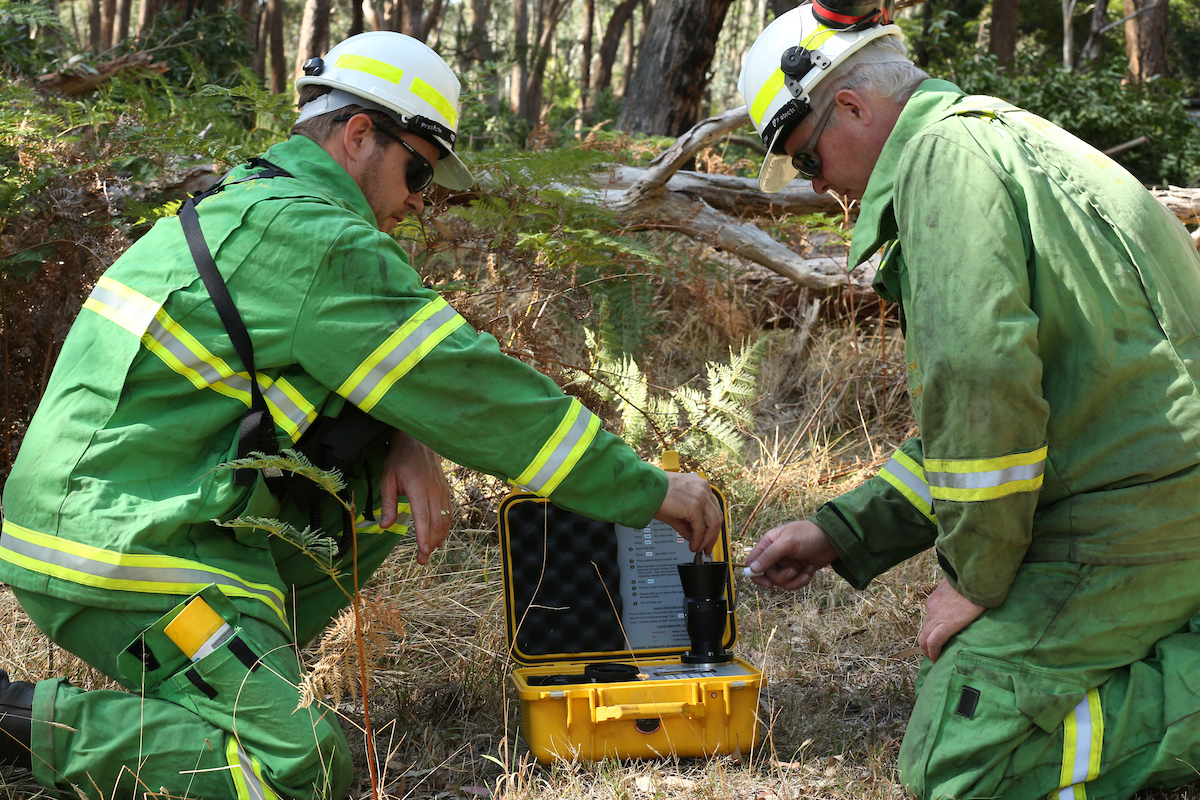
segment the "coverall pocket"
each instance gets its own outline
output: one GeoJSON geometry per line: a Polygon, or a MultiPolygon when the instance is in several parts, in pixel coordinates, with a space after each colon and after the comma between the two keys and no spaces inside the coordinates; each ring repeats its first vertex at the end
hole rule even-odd
{"type": "Polygon", "coordinates": [[[908,728],[916,735],[906,738],[899,763],[905,783],[920,797],[993,797],[1008,774],[1015,750],[1040,728],[1049,731],[1060,725],[1064,716],[1086,693],[1085,685],[1052,671],[1017,665],[960,650],[944,673],[942,681],[926,680],[908,728]],[[937,682],[945,687],[942,693],[936,691],[937,682]]]}

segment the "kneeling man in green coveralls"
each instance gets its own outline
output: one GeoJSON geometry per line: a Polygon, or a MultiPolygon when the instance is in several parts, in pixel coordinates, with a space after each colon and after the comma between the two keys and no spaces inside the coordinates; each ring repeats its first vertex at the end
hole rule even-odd
{"type": "Polygon", "coordinates": [[[766,28],[748,53],[738,85],[768,152],[759,178],[762,190],[774,193],[798,175],[861,202],[849,263],[858,264],[887,245],[873,288],[900,306],[910,394],[921,436],[902,445],[875,478],[821,507],[811,519],[768,530],[747,559],[759,585],[798,589],[828,565],[856,588],[916,553],[935,547],[943,579],[929,597],[919,643],[926,655],[899,760],[900,780],[920,798],[1126,798],[1143,787],[1170,787],[1200,776],[1200,261],[1186,229],[1127,172],[1099,151],[1033,114],[992,97],[966,96],[953,84],[931,79],[909,62],[888,8],[847,0],[820,0],[787,12],[766,28]]]}
{"type": "Polygon", "coordinates": [[[418,562],[424,564],[448,533],[450,493],[436,454],[513,481],[587,516],[640,528],[654,518],[669,522],[698,549],[712,549],[722,517],[706,481],[645,464],[592,413],[541,374],[501,353],[493,337],[475,332],[438,294],[425,288],[390,232],[406,214],[422,211],[421,191],[432,182],[463,190],[473,179],[453,150],[459,111],[459,82],[435,51],[402,34],[380,32],[351,37],[305,67],[299,120],[290,139],[228,175],[221,187],[153,228],[108,270],[87,300],[67,340],[5,490],[0,572],[31,618],[51,639],[117,681],[129,691],[82,691],[63,680],[13,682],[0,670],[0,760],[30,766],[37,783],[103,799],[161,792],[189,798],[341,798],[354,777],[347,743],[333,711],[318,704],[298,709],[301,666],[296,655],[349,602],[341,589],[294,545],[256,529],[224,527],[219,523],[240,516],[278,517],[302,527],[316,521],[340,543],[336,565],[349,587],[355,553],[360,581],[376,570],[409,526],[415,530],[418,562]],[[339,506],[281,488],[268,470],[213,471],[218,463],[315,440],[346,471],[360,519],[343,521],[339,506]],[[207,619],[229,629],[190,656],[179,642],[207,619]]]}

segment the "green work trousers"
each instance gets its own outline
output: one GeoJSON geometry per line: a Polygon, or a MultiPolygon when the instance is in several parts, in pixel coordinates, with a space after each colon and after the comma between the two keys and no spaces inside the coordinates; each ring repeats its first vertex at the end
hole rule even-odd
{"type": "MultiPolygon", "coordinates": [[[[212,585],[199,594],[233,627],[235,636],[193,664],[161,632],[184,604],[165,615],[85,606],[16,589],[16,596],[29,616],[52,640],[117,681],[129,691],[82,690],[61,679],[40,681],[35,689],[31,746],[34,778],[42,787],[77,788],[88,798],[139,797],[146,792],[169,792],[171,797],[256,800],[277,798],[343,798],[353,778],[349,749],[334,710],[318,701],[303,709],[298,686],[303,671],[296,648],[317,635],[349,601],[344,593],[307,555],[281,539],[272,541],[281,580],[290,590],[288,613],[296,635],[294,640],[273,626],[241,612],[212,585]]],[[[358,535],[359,580],[364,582],[400,541],[394,531],[358,535]]],[[[340,560],[342,588],[352,592],[352,554],[340,560]]]]}
{"type": "Polygon", "coordinates": [[[1141,788],[1179,786],[1200,776],[1200,564],[1194,560],[1145,565],[1094,565],[1063,563],[1023,564],[1004,605],[987,611],[950,641],[936,664],[926,660],[918,677],[917,700],[900,753],[900,778],[919,798],[1128,798],[1141,788]]]}

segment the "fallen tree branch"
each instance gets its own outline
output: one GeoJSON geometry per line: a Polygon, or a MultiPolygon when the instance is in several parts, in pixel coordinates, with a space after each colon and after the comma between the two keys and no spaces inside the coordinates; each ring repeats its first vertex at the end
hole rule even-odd
{"type": "Polygon", "coordinates": [[[65,70],[43,74],[37,79],[39,88],[45,91],[55,91],[67,96],[78,96],[95,90],[98,86],[118,73],[126,71],[148,71],[163,75],[170,67],[164,62],[152,62],[149,52],[139,52],[124,55],[99,65],[95,69],[65,70]]]}
{"type": "Polygon", "coordinates": [[[1166,189],[1157,189],[1151,190],[1151,194],[1185,224],[1200,224],[1200,188],[1187,188],[1170,186],[1166,189]]]}

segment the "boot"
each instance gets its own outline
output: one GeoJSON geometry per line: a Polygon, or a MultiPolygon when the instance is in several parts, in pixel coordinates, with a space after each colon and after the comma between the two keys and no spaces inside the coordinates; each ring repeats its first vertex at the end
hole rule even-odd
{"type": "Polygon", "coordinates": [[[0,668],[0,765],[13,765],[31,769],[31,713],[35,684],[21,681],[10,681],[6,672],[0,668]]]}

